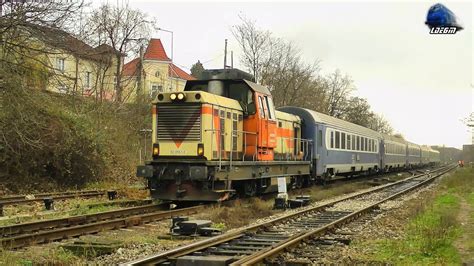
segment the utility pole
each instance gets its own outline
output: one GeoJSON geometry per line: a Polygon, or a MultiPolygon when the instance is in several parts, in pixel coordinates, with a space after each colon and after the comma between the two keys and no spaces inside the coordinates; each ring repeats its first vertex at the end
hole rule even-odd
{"type": "Polygon", "coordinates": [[[140,50],[139,69],[137,85],[137,99],[143,92],[143,70],[144,52],[144,47],[142,43],[140,46],[140,50]]]}
{"type": "Polygon", "coordinates": [[[227,41],[229,40],[225,39],[225,43],[224,56],[224,69],[228,68],[227,67],[227,41]]]}
{"type": "Polygon", "coordinates": [[[228,41],[229,40],[225,39],[225,43],[224,56],[224,69],[225,69],[233,68],[233,51],[231,51],[231,66],[227,65],[227,45],[228,41]]]}

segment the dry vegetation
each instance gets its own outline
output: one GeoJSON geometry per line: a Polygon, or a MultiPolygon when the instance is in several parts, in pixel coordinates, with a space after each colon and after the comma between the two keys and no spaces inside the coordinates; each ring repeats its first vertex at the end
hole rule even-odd
{"type": "Polygon", "coordinates": [[[3,135],[7,147],[2,154],[0,169],[0,182],[12,193],[33,193],[37,191],[48,191],[84,188],[89,183],[100,183],[107,183],[114,187],[126,187],[137,181],[134,175],[136,165],[139,163],[139,152],[143,145],[143,138],[138,131],[149,126],[150,117],[148,105],[117,105],[113,103],[96,103],[91,99],[78,98],[74,96],[58,95],[32,90],[27,92],[19,89],[3,93],[1,98],[0,113],[0,122],[5,129],[3,135]]]}

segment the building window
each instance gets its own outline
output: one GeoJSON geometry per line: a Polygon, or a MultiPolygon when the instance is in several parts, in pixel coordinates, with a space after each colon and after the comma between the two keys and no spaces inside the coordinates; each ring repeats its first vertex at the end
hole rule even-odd
{"type": "Polygon", "coordinates": [[[68,91],[67,87],[64,85],[59,85],[58,88],[57,87],[59,93],[67,93],[68,91]]]}
{"type": "Polygon", "coordinates": [[[91,72],[86,72],[85,75],[85,86],[86,88],[90,88],[91,86],[91,72]]]}
{"type": "Polygon", "coordinates": [[[150,95],[153,99],[156,98],[158,93],[163,91],[162,86],[159,85],[155,83],[153,83],[152,85],[151,83],[150,95]]]}
{"type": "Polygon", "coordinates": [[[65,70],[65,59],[63,58],[57,58],[56,62],[56,66],[57,70],[61,71],[59,72],[64,72],[65,70]]]}

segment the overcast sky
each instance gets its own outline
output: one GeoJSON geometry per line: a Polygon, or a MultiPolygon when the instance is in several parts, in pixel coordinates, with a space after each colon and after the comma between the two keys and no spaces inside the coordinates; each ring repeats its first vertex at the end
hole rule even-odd
{"type": "MultiPolygon", "coordinates": [[[[428,8],[438,1],[416,2],[331,2],[166,2],[137,0],[128,2],[132,7],[141,9],[157,19],[157,26],[174,32],[174,62],[188,71],[191,65],[200,59],[205,68],[222,68],[224,39],[229,39],[229,50],[234,50],[234,67],[239,67],[239,48],[230,31],[231,26],[239,23],[239,13],[255,20],[260,28],[269,30],[276,36],[292,42],[301,49],[303,56],[309,63],[319,59],[323,74],[339,69],[352,77],[357,87],[356,95],[367,98],[374,111],[384,116],[396,130],[409,140],[420,144],[453,146],[460,148],[463,144],[470,143],[471,137],[467,127],[460,121],[473,111],[474,92],[473,54],[474,49],[473,32],[473,6],[471,2],[442,1],[461,20],[465,29],[454,35],[430,35],[424,22],[428,8]]],[[[169,56],[171,48],[170,33],[156,31],[153,37],[162,39],[169,56]]]]}

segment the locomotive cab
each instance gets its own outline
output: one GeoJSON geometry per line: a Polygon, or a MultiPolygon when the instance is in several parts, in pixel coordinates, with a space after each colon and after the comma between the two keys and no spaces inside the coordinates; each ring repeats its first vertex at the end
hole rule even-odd
{"type": "Polygon", "coordinates": [[[184,91],[202,91],[234,100],[238,102],[241,108],[243,115],[243,132],[237,132],[244,140],[245,151],[244,153],[245,159],[249,160],[270,161],[274,159],[274,148],[276,147],[277,125],[277,119],[272,97],[270,91],[266,88],[253,82],[253,77],[247,73],[236,69],[226,69],[222,70],[208,70],[203,72],[203,80],[188,81],[185,87],[184,91]]]}

